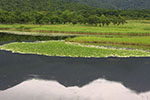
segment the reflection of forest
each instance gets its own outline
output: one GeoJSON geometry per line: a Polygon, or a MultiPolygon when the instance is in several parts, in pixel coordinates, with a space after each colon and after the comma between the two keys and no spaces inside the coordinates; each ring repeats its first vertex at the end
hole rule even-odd
{"type": "Polygon", "coordinates": [[[64,35],[60,36],[42,36],[36,35],[38,36],[32,35],[25,35],[21,34],[23,35],[14,34],[4,33],[6,32],[2,33],[4,32],[0,32],[0,44],[3,44],[9,42],[15,42],[30,41],[39,41],[54,40],[64,40],[64,39],[73,37],[75,36],[62,36],[64,35]]]}
{"type": "Polygon", "coordinates": [[[14,86],[30,78],[36,77],[42,79],[51,80],[55,80],[59,82],[61,84],[68,87],[69,86],[78,86],[80,87],[85,85],[97,79],[101,78],[122,83],[124,86],[128,88],[137,92],[142,92],[149,91],[150,89],[150,71],[150,58],[101,58],[97,59],[93,58],[89,59],[90,58],[71,58],[51,57],[35,55],[30,55],[14,54],[10,53],[12,52],[0,51],[0,90],[4,90],[14,86]]]}

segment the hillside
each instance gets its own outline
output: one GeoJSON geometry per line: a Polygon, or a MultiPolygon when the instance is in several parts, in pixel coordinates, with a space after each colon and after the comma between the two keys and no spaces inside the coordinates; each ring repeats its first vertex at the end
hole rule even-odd
{"type": "Polygon", "coordinates": [[[150,9],[150,5],[149,7],[150,3],[150,0],[72,0],[75,1],[85,4],[95,7],[102,8],[107,8],[122,9],[150,9]]]}
{"type": "Polygon", "coordinates": [[[150,5],[150,0],[0,0],[0,9],[6,10],[9,11],[14,11],[18,10],[25,11],[31,11],[35,10],[42,11],[52,11],[60,9],[61,10],[67,10],[65,9],[73,10],[86,9],[91,8],[88,6],[99,8],[122,9],[150,9],[149,3],[150,5]]]}
{"type": "Polygon", "coordinates": [[[35,10],[42,11],[52,11],[60,9],[61,10],[67,10],[65,9],[74,10],[85,9],[89,8],[89,6],[82,4],[78,2],[71,2],[67,0],[0,0],[0,9],[8,11],[17,11],[15,10],[24,11],[31,11],[35,10]]]}

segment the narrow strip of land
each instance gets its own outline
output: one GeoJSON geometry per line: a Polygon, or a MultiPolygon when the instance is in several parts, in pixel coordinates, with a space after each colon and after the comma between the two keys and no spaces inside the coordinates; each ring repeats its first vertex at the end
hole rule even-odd
{"type": "Polygon", "coordinates": [[[46,33],[51,33],[58,34],[56,33],[63,34],[70,34],[87,35],[117,35],[134,36],[150,36],[150,20],[128,20],[126,24],[117,26],[117,25],[110,24],[109,26],[101,26],[103,27],[89,25],[85,25],[79,24],[75,25],[71,24],[58,24],[48,25],[30,24],[0,24],[0,30],[15,31],[27,32],[40,33],[38,34],[42,33],[44,35],[46,33]]]}
{"type": "Polygon", "coordinates": [[[101,48],[89,47],[85,47],[77,45],[67,44],[63,41],[47,41],[43,42],[23,43],[18,43],[20,42],[7,44],[0,46],[1,51],[2,50],[6,50],[14,52],[22,53],[27,54],[37,54],[51,56],[59,56],[76,57],[148,57],[150,56],[150,52],[148,52],[140,50],[126,50],[106,48],[101,48]]]}
{"type": "Polygon", "coordinates": [[[68,39],[65,41],[72,42],[80,43],[84,44],[82,43],[86,44],[101,45],[106,46],[106,45],[110,46],[114,46],[119,47],[119,46],[123,47],[121,46],[132,48],[130,47],[134,47],[138,48],[143,49],[147,48],[147,50],[150,49],[150,37],[148,36],[141,36],[143,37],[137,36],[133,36],[127,37],[129,36],[124,37],[126,36],[121,37],[111,36],[100,36],[102,37],[98,36],[85,36],[83,37],[77,37],[68,39]]]}

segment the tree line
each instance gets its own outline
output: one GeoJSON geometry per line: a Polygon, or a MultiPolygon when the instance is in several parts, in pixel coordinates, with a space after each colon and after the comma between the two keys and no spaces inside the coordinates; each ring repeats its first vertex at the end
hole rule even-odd
{"type": "Polygon", "coordinates": [[[80,13],[73,12],[68,10],[51,13],[43,11],[29,12],[12,12],[2,11],[1,9],[0,14],[0,23],[3,24],[12,24],[16,23],[23,24],[68,24],[66,23],[73,24],[84,24],[97,25],[101,26],[108,25],[111,23],[113,23],[115,25],[124,24],[126,22],[124,18],[123,17],[119,15],[120,16],[106,16],[103,14],[100,15],[92,14],[80,13]]]}
{"type": "Polygon", "coordinates": [[[92,25],[101,26],[110,25],[111,23],[115,25],[125,24],[126,23],[126,19],[149,19],[150,17],[149,10],[144,12],[142,11],[131,11],[125,10],[127,11],[115,10],[111,10],[93,9],[89,9],[85,10],[86,9],[77,11],[65,10],[47,11],[32,11],[27,12],[17,11],[12,11],[0,10],[0,23],[3,24],[13,24],[17,23],[22,24],[88,24],[92,25]]]}

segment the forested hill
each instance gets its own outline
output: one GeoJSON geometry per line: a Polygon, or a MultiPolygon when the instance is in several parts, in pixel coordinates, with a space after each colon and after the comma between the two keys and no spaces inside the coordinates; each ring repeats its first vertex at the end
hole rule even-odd
{"type": "Polygon", "coordinates": [[[90,8],[88,9],[92,8],[84,4],[82,4],[78,2],[73,2],[75,1],[70,2],[70,0],[0,0],[0,9],[8,11],[34,11],[34,10],[39,11],[53,11],[58,10],[56,11],[61,10],[73,10],[86,9],[90,8]]]}
{"type": "Polygon", "coordinates": [[[88,6],[100,8],[104,8],[125,9],[150,9],[150,0],[0,0],[0,9],[10,11],[17,11],[15,10],[24,11],[31,11],[35,10],[42,11],[52,11],[60,9],[61,10],[67,10],[65,9],[71,10],[88,9],[90,9],[90,7],[88,6]]]}
{"type": "Polygon", "coordinates": [[[70,1],[74,1],[89,5],[94,7],[101,8],[107,8],[122,9],[150,9],[150,0],[72,0],[70,1]]]}
{"type": "MultiPolygon", "coordinates": [[[[118,10],[102,9],[91,7],[78,1],[70,0],[0,0],[0,23],[5,24],[19,23],[23,24],[27,23],[34,24],[64,24],[68,23],[77,24],[77,23],[84,24],[98,25],[103,26],[106,24],[107,26],[111,23],[119,25],[120,23],[124,24],[126,19],[150,19],[150,10],[118,10]]],[[[95,3],[90,3],[93,4],[95,3]]]]}

